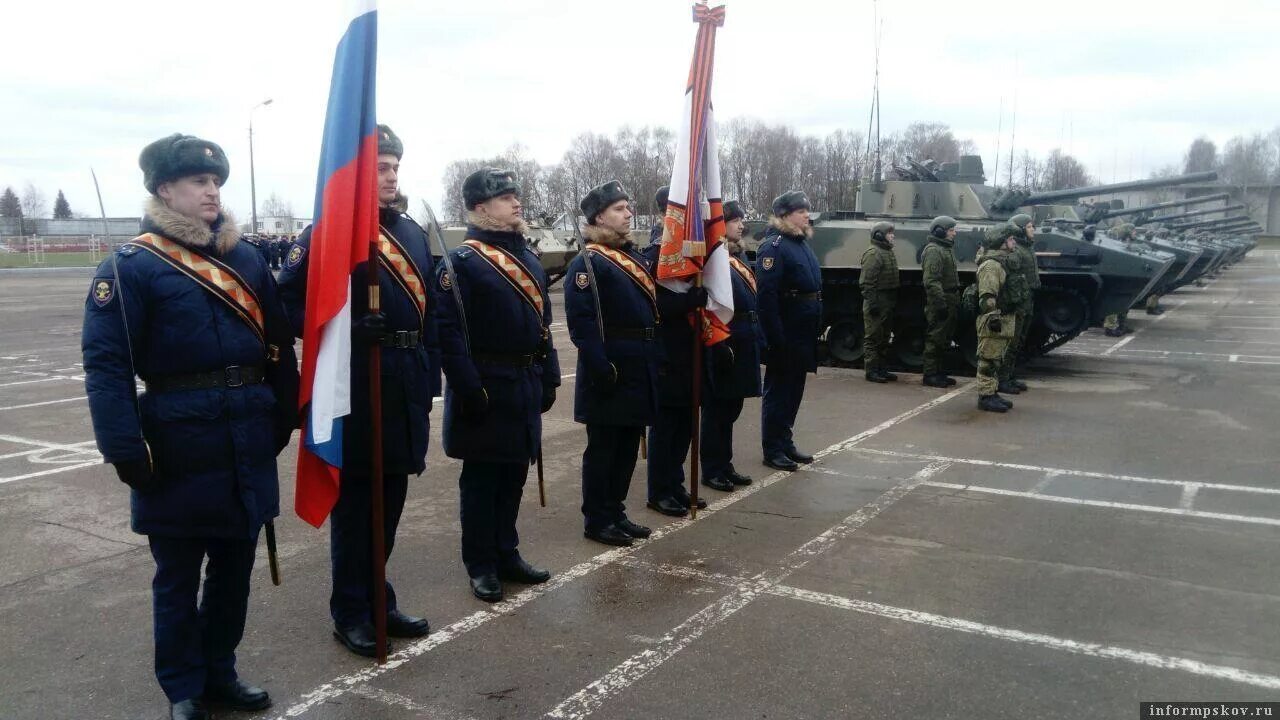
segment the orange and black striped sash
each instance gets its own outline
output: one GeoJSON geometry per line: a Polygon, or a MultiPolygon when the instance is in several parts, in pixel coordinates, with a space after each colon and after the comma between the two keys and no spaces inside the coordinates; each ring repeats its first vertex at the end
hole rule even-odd
{"type": "Polygon", "coordinates": [[[421,272],[409,255],[389,231],[380,227],[379,242],[379,264],[386,269],[394,281],[412,300],[420,318],[420,325],[425,323],[427,308],[427,291],[421,272]]]}
{"type": "Polygon", "coordinates": [[[265,344],[265,330],[264,315],[259,298],[249,285],[238,272],[225,263],[198,250],[178,243],[153,233],[147,233],[135,238],[129,243],[152,253],[193,280],[231,308],[255,333],[265,344]]]}
{"type": "Polygon", "coordinates": [[[478,255],[499,273],[535,312],[540,325],[544,316],[545,300],[540,286],[534,277],[521,262],[508,252],[475,239],[465,239],[464,244],[476,250],[478,255]]]}
{"type": "Polygon", "coordinates": [[[645,268],[624,252],[598,244],[590,244],[589,250],[597,253],[602,257],[616,266],[637,284],[644,293],[649,301],[655,318],[659,317],[656,299],[656,289],[654,280],[645,268]]]}
{"type": "Polygon", "coordinates": [[[739,274],[749,287],[753,294],[757,293],[756,279],[753,271],[747,265],[737,258],[730,256],[730,265],[739,274]]]}

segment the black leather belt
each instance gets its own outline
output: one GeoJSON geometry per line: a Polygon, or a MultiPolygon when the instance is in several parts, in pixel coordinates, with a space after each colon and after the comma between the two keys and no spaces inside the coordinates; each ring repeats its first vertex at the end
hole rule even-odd
{"type": "Polygon", "coordinates": [[[813,292],[803,293],[795,291],[787,291],[782,294],[782,297],[792,300],[805,301],[822,300],[822,292],[813,292]]]}
{"type": "Polygon", "coordinates": [[[396,331],[388,332],[383,338],[380,344],[384,347],[406,349],[418,347],[421,335],[420,331],[415,330],[411,331],[400,330],[396,331]]]}
{"type": "Polygon", "coordinates": [[[634,328],[607,328],[605,332],[607,338],[618,339],[647,340],[653,340],[655,336],[655,328],[651,327],[638,327],[634,328]]]}
{"type": "Polygon", "coordinates": [[[474,362],[481,364],[523,368],[531,367],[538,358],[537,354],[512,354],[502,353],[472,352],[471,357],[474,362]]]}
{"type": "Polygon", "coordinates": [[[159,376],[146,381],[147,392],[160,393],[187,390],[233,388],[264,382],[263,367],[230,366],[223,369],[209,372],[184,375],[175,375],[159,376]]]}
{"type": "Polygon", "coordinates": [[[742,312],[736,312],[732,318],[732,322],[737,322],[748,321],[754,323],[758,321],[758,315],[757,311],[746,311],[742,312]]]}

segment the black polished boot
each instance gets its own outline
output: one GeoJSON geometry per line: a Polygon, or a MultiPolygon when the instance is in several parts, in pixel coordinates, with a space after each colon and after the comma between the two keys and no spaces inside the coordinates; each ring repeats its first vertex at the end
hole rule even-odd
{"type": "Polygon", "coordinates": [[[652,532],[651,529],[633,522],[629,519],[624,517],[623,519],[617,522],[613,526],[632,538],[639,539],[649,538],[652,532]]]}
{"type": "Polygon", "coordinates": [[[503,589],[496,573],[487,573],[470,578],[470,585],[474,595],[480,600],[491,603],[499,602],[504,598],[503,589]]]}
{"type": "Polygon", "coordinates": [[[615,524],[596,530],[588,530],[584,531],[584,537],[606,545],[622,547],[630,547],[633,543],[633,538],[615,524]]]}
{"type": "Polygon", "coordinates": [[[264,689],[248,684],[238,679],[229,683],[217,685],[211,684],[206,687],[204,698],[209,704],[215,704],[228,709],[239,711],[254,711],[266,709],[272,705],[269,694],[264,689]]]}
{"type": "Polygon", "coordinates": [[[197,699],[188,699],[171,705],[170,714],[170,720],[208,720],[211,716],[207,713],[201,700],[197,699]]]}
{"type": "Polygon", "coordinates": [[[372,658],[376,656],[376,650],[375,631],[371,623],[363,623],[348,627],[335,627],[333,633],[335,638],[353,653],[363,657],[372,658]]]}
{"type": "Polygon", "coordinates": [[[986,396],[980,396],[978,400],[978,405],[979,409],[990,412],[1003,413],[1007,412],[1009,407],[1002,403],[997,395],[988,395],[986,396]]]}
{"type": "Polygon", "coordinates": [[[742,474],[736,471],[736,469],[731,466],[724,476],[731,481],[734,485],[743,486],[750,485],[753,481],[751,477],[742,474]]]}
{"type": "Polygon", "coordinates": [[[1011,380],[1001,380],[999,383],[997,392],[1015,395],[1019,394],[1020,392],[1019,388],[1013,384],[1011,380]]]}
{"type": "Polygon", "coordinates": [[[498,576],[500,580],[525,584],[539,584],[547,582],[552,575],[549,571],[533,567],[520,556],[499,565],[498,576]]]}
{"type": "Polygon", "coordinates": [[[925,386],[939,388],[945,388],[951,386],[948,382],[949,378],[942,374],[930,374],[923,376],[922,383],[925,386]]]}
{"type": "Polygon", "coordinates": [[[647,507],[662,514],[674,517],[685,517],[688,513],[688,506],[681,503],[675,498],[668,497],[663,498],[656,502],[651,501],[647,503],[647,507]]]}
{"type": "Polygon", "coordinates": [[[791,461],[801,464],[809,464],[814,461],[814,457],[808,454],[802,453],[795,449],[791,449],[784,452],[791,461]]]}
{"type": "Polygon", "coordinates": [[[727,479],[723,477],[706,477],[701,480],[701,484],[712,489],[724,492],[731,492],[735,489],[735,485],[727,479]]]}
{"type": "Polygon", "coordinates": [[[789,471],[794,471],[798,469],[798,464],[792,460],[784,453],[777,453],[777,454],[767,457],[762,462],[767,466],[778,470],[789,471]]]}
{"type": "Polygon", "coordinates": [[[406,638],[414,638],[423,637],[429,634],[430,630],[428,621],[424,618],[410,616],[397,609],[388,612],[386,623],[387,633],[389,637],[406,638]]]}

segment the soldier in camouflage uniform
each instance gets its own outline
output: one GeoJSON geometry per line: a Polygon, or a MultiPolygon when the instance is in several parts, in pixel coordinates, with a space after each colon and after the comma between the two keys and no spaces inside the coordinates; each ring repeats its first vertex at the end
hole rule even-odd
{"type": "Polygon", "coordinates": [[[1013,256],[1016,239],[1002,229],[988,234],[983,245],[987,251],[979,261],[977,280],[979,298],[976,325],[978,340],[978,361],[976,382],[979,396],[978,407],[985,411],[1003,413],[1012,408],[1014,404],[998,395],[998,377],[1002,360],[1007,354],[1007,348],[1016,330],[1015,314],[1008,312],[1017,306],[1010,296],[1010,281],[1020,276],[1016,272],[1008,271],[1005,260],[1013,256]]]}
{"type": "MultiPolygon", "coordinates": [[[[1109,337],[1120,337],[1133,331],[1126,323],[1128,312],[1127,308],[1124,312],[1108,314],[1104,320],[1105,335],[1109,337]]],[[[1135,226],[1131,223],[1123,223],[1108,230],[1108,234],[1115,239],[1122,241],[1127,245],[1133,241],[1135,233],[1135,226]]]]}
{"type": "Polygon", "coordinates": [[[1005,264],[1006,271],[1019,273],[1022,279],[1010,281],[1016,287],[1017,301],[1012,308],[1015,314],[1015,330],[1002,363],[998,391],[1011,394],[1017,394],[1028,389],[1026,384],[1014,377],[1016,362],[1025,345],[1034,309],[1034,294],[1041,284],[1038,272],[1036,257],[1033,250],[1035,229],[1031,216],[1019,213],[1008,220],[1009,234],[1016,240],[1016,244],[1005,264]]]}
{"type": "Polygon", "coordinates": [[[924,349],[923,384],[932,387],[949,387],[957,383],[943,372],[943,355],[951,345],[959,308],[960,288],[953,248],[957,222],[949,216],[941,216],[931,221],[930,240],[923,250],[922,259],[923,282],[926,296],[925,316],[928,324],[924,349]]]}
{"type": "MultiPolygon", "coordinates": [[[[1145,307],[1147,315],[1160,315],[1164,313],[1164,309],[1160,305],[1160,301],[1163,296],[1154,290],[1147,296],[1145,307]]],[[[1170,231],[1166,228],[1160,228],[1153,233],[1149,233],[1147,237],[1148,241],[1153,236],[1156,238],[1164,240],[1168,238],[1170,231]]]]}
{"type": "Polygon", "coordinates": [[[897,376],[885,369],[888,354],[892,319],[900,283],[897,261],[893,251],[894,227],[892,223],[882,221],[875,224],[871,232],[871,245],[862,255],[859,281],[864,299],[864,367],[866,380],[881,383],[898,380],[897,376]]]}

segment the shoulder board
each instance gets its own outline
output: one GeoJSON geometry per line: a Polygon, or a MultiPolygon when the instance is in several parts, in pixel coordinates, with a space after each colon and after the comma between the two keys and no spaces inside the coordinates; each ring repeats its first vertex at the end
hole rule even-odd
{"type": "Polygon", "coordinates": [[[453,252],[454,256],[459,259],[464,259],[470,257],[474,251],[469,247],[457,247],[453,252]]]}
{"type": "Polygon", "coordinates": [[[130,256],[137,252],[140,249],[135,245],[129,244],[125,244],[116,250],[118,255],[125,256],[130,256]]]}
{"type": "Polygon", "coordinates": [[[771,243],[772,247],[779,247],[781,242],[782,236],[778,235],[779,236],[775,236],[771,243]]]}

